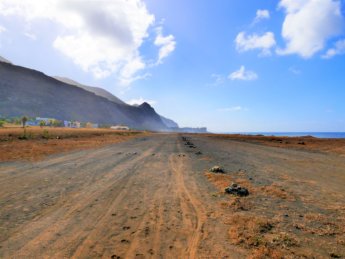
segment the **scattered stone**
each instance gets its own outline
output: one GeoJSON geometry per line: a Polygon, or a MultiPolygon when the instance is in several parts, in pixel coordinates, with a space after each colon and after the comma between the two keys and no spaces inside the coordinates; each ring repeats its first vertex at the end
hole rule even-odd
{"type": "Polygon", "coordinates": [[[219,166],[215,166],[213,167],[209,170],[209,171],[213,173],[225,173],[224,169],[219,166]]]}
{"type": "Polygon", "coordinates": [[[341,256],[335,253],[330,253],[330,257],[333,258],[341,258],[341,256]]]}
{"type": "Polygon", "coordinates": [[[238,185],[239,184],[233,183],[229,187],[225,188],[225,193],[226,193],[242,197],[250,195],[249,194],[249,193],[248,189],[245,188],[238,185]]]}
{"type": "Polygon", "coordinates": [[[202,155],[202,152],[199,151],[194,154],[198,155],[202,155]]]}

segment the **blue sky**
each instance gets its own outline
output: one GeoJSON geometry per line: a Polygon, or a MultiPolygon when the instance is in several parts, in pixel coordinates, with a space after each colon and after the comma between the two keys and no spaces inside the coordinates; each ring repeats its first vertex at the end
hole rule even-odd
{"type": "Polygon", "coordinates": [[[213,1],[187,0],[128,0],[0,0],[0,55],[10,60],[15,64],[37,69],[49,75],[65,76],[84,84],[103,87],[125,101],[131,102],[150,101],[160,114],[173,119],[182,126],[206,126],[210,131],[221,132],[286,131],[345,131],[345,76],[344,72],[345,64],[345,6],[343,1],[331,0],[301,0],[261,1],[217,0],[213,1]]]}

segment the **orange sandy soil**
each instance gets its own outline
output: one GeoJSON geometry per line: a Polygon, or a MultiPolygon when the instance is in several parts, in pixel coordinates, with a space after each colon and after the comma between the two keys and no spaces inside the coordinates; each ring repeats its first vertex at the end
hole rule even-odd
{"type": "MultiPolygon", "coordinates": [[[[258,186],[247,179],[246,172],[239,171],[226,174],[217,174],[206,172],[204,176],[218,188],[219,192],[212,195],[222,199],[218,202],[220,211],[228,211],[223,222],[229,226],[228,237],[230,244],[238,246],[250,251],[247,258],[327,258],[343,258],[345,239],[345,205],[338,197],[331,195],[325,199],[325,195],[320,196],[320,200],[312,199],[310,192],[301,195],[293,192],[288,186],[290,184],[283,180],[281,182],[262,186],[258,186]],[[248,197],[240,197],[224,194],[224,190],[232,181],[249,189],[250,193],[248,197]],[[322,249],[328,250],[328,256],[321,253],[322,249]]],[[[304,187],[305,183],[298,183],[304,187]]]]}
{"type": "MultiPolygon", "coordinates": [[[[67,152],[59,156],[49,156],[37,162],[20,162],[0,163],[0,258],[230,258],[345,258],[345,159],[337,154],[285,148],[278,148],[267,145],[241,141],[215,136],[166,134],[151,134],[147,136],[142,132],[142,136],[125,142],[80,152],[67,152]],[[235,182],[249,190],[249,197],[240,197],[224,194],[224,188],[235,182]],[[207,171],[214,165],[222,166],[226,174],[212,174],[207,171]]],[[[70,137],[76,142],[92,139],[89,135],[82,136],[78,138],[70,137]]],[[[12,136],[13,142],[26,143],[33,141],[46,141],[41,139],[21,141],[12,136]]],[[[94,138],[110,138],[113,134],[98,133],[94,138]]],[[[55,141],[70,140],[66,137],[55,141]]]]}
{"type": "Polygon", "coordinates": [[[73,128],[30,127],[26,128],[26,133],[27,139],[23,139],[24,129],[17,127],[11,128],[0,128],[0,162],[20,160],[24,160],[37,161],[48,155],[71,151],[93,148],[126,141],[138,136],[148,135],[150,133],[146,133],[137,131],[116,131],[108,129],[71,129],[73,128]]]}
{"type": "Polygon", "coordinates": [[[299,137],[275,137],[271,136],[251,135],[229,134],[205,134],[206,136],[223,139],[228,139],[260,144],[263,144],[269,146],[286,148],[290,148],[304,150],[317,151],[335,153],[342,155],[345,155],[345,139],[326,139],[316,138],[311,136],[299,137]]]}

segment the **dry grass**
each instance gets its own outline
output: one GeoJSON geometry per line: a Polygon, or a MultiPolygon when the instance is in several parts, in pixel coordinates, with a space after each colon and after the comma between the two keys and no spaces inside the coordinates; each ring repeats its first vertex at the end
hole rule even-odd
{"type": "Polygon", "coordinates": [[[215,138],[229,139],[241,141],[245,142],[249,142],[263,144],[269,146],[278,147],[299,149],[317,151],[336,153],[341,155],[345,155],[345,139],[323,139],[311,137],[278,137],[254,135],[227,134],[226,134],[206,134],[208,137],[215,138]]]}
{"type": "Polygon", "coordinates": [[[251,195],[258,194],[264,195],[270,197],[277,198],[290,201],[295,201],[296,199],[293,194],[288,192],[285,188],[277,184],[273,183],[274,184],[258,187],[254,186],[250,181],[244,178],[243,172],[231,173],[231,175],[225,174],[218,174],[207,172],[205,174],[208,180],[214,184],[218,188],[220,192],[224,192],[222,191],[233,182],[235,182],[240,185],[249,189],[251,195]]]}
{"type": "Polygon", "coordinates": [[[251,252],[249,258],[282,258],[285,256],[290,254],[289,250],[290,248],[299,246],[299,242],[295,236],[281,231],[277,226],[279,222],[262,216],[257,216],[240,213],[236,213],[229,218],[226,223],[230,225],[229,231],[228,231],[230,243],[234,245],[239,245],[248,249],[251,252]]]}
{"type": "Polygon", "coordinates": [[[274,223],[266,218],[262,217],[247,215],[237,213],[229,218],[227,223],[231,226],[228,233],[229,233],[230,241],[233,244],[237,245],[241,244],[247,247],[255,246],[256,247],[266,245],[267,241],[265,235],[273,229],[274,223]]]}
{"type": "Polygon", "coordinates": [[[345,222],[343,218],[336,218],[326,217],[325,215],[314,213],[309,213],[304,216],[304,218],[299,223],[295,223],[294,226],[298,229],[310,234],[320,236],[328,236],[345,235],[345,222]]]}
{"type": "Polygon", "coordinates": [[[142,136],[149,133],[126,131],[116,131],[105,129],[80,129],[58,128],[46,128],[34,127],[26,129],[25,138],[23,138],[24,132],[22,128],[6,128],[0,129],[0,162],[20,160],[27,160],[34,161],[39,160],[48,155],[70,151],[94,148],[125,141],[138,136],[142,136]]]}
{"type": "Polygon", "coordinates": [[[271,197],[273,197],[291,201],[295,201],[296,199],[293,194],[287,192],[283,187],[276,184],[273,184],[271,185],[260,187],[260,191],[271,197]]]}
{"type": "Polygon", "coordinates": [[[225,209],[231,209],[236,212],[237,211],[249,211],[253,206],[253,204],[251,200],[244,198],[234,197],[229,201],[225,201],[221,202],[221,207],[225,209]]]}
{"type": "Polygon", "coordinates": [[[207,172],[205,172],[205,175],[209,181],[210,181],[222,192],[223,192],[225,188],[229,186],[229,184],[233,181],[233,177],[229,176],[231,175],[223,174],[218,174],[207,172]]]}
{"type": "Polygon", "coordinates": [[[268,259],[266,258],[278,259],[285,258],[283,252],[277,249],[274,249],[266,247],[259,247],[258,249],[254,250],[252,254],[247,258],[250,259],[268,259]]]}

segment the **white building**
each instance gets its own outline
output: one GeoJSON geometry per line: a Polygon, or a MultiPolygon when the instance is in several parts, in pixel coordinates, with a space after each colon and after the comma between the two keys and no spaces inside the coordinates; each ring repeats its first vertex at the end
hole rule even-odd
{"type": "Polygon", "coordinates": [[[131,129],[127,126],[119,125],[115,126],[111,126],[110,128],[114,130],[129,130],[131,129]]]}

